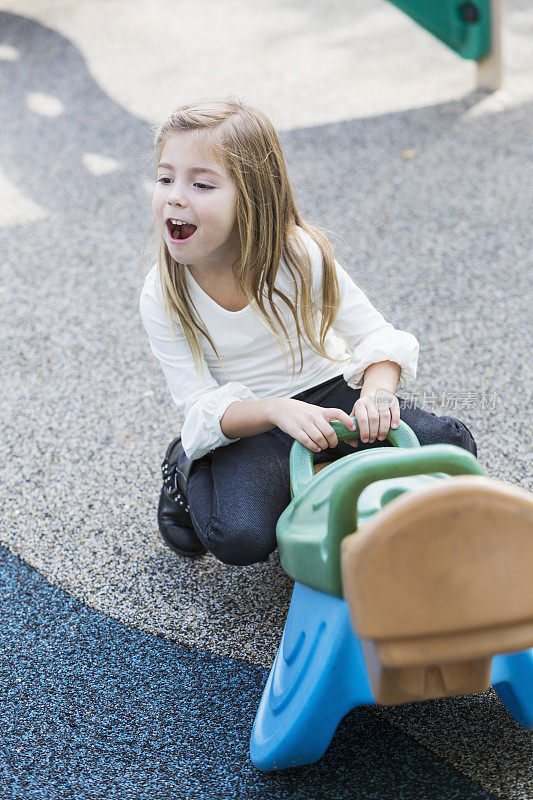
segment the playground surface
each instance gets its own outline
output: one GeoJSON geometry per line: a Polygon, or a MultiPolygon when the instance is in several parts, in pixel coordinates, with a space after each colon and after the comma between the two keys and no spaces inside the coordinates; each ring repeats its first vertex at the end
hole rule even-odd
{"type": "Polygon", "coordinates": [[[373,798],[532,797],[532,736],[515,724],[492,691],[479,696],[353,712],[346,718],[321,764],[276,777],[259,775],[248,761],[247,746],[253,717],[280,639],[293,585],[274,554],[267,563],[244,568],[221,564],[209,555],[195,562],[176,557],[157,537],[156,510],[163,453],[181,425],[142,327],[136,300],[153,251],[150,212],[152,126],[178,104],[196,96],[234,94],[267,110],[280,130],[298,205],[305,219],[331,231],[336,256],[391,323],[416,335],[421,345],[415,401],[430,411],[463,419],[478,442],[478,457],[487,475],[530,489],[528,409],[531,397],[528,271],[531,266],[532,9],[526,0],[503,3],[504,88],[493,95],[474,89],[475,65],[460,59],[384,0],[202,3],[192,7],[166,0],[133,4],[95,2],[0,0],[1,145],[0,202],[2,385],[0,432],[2,631],[0,645],[2,678],[0,792],[5,798],[188,797],[373,798]]]}

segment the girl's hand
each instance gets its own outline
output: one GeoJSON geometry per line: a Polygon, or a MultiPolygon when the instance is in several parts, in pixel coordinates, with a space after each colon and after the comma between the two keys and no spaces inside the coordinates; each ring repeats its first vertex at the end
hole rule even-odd
{"type": "Polygon", "coordinates": [[[400,412],[398,399],[395,395],[384,389],[370,390],[360,397],[356,402],[351,413],[356,418],[359,428],[360,437],[362,442],[373,442],[377,439],[382,441],[386,438],[390,428],[397,429],[400,419],[400,412]]]}
{"type": "Polygon", "coordinates": [[[318,452],[329,447],[337,447],[338,439],[329,421],[333,419],[343,423],[351,430],[355,430],[355,424],[347,413],[337,408],[325,408],[290,398],[272,398],[270,421],[292,437],[300,442],[313,451],[318,452]]]}

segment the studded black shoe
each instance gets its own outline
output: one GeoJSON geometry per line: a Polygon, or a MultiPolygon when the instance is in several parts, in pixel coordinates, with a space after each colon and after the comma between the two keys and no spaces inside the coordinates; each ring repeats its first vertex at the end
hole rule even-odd
{"type": "Polygon", "coordinates": [[[203,555],[207,550],[198,538],[193,528],[186,496],[186,481],[191,470],[192,462],[184,453],[181,443],[181,437],[177,437],[171,443],[167,449],[162,465],[163,485],[160,496],[158,508],[158,523],[160,535],[165,543],[175,552],[181,555],[192,557],[203,555]]]}

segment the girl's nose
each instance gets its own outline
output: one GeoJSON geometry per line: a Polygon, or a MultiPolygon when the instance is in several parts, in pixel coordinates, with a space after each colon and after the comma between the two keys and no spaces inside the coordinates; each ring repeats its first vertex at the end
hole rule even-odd
{"type": "Polygon", "coordinates": [[[172,188],[167,197],[167,202],[171,205],[178,205],[182,206],[186,204],[182,190],[175,184],[172,187],[172,188]]]}

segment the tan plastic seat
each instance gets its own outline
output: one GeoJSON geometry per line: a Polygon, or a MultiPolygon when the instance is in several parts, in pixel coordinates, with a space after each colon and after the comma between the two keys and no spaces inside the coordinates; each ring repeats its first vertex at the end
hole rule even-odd
{"type": "Polygon", "coordinates": [[[318,464],[314,464],[313,466],[314,474],[316,474],[326,467],[330,465],[328,464],[335,463],[332,461],[327,461],[329,462],[325,462],[318,464]]]}
{"type": "Polygon", "coordinates": [[[342,579],[354,629],[361,639],[376,703],[390,704],[483,691],[489,687],[492,655],[533,647],[533,496],[524,490],[494,478],[478,476],[458,476],[398,497],[342,542],[342,579]]]}

